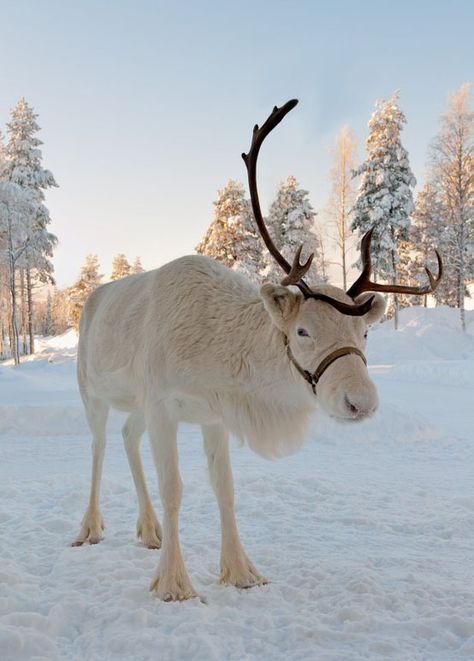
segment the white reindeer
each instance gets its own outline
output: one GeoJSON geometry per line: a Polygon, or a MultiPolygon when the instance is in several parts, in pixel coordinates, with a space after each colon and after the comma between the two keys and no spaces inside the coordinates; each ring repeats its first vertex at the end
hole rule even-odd
{"type": "Polygon", "coordinates": [[[151,272],[135,275],[101,286],[90,295],[81,316],[78,361],[78,382],[92,436],[93,461],[90,499],[75,546],[102,540],[103,523],[99,508],[99,492],[105,444],[106,421],[110,406],[130,413],[122,432],[140,506],[136,533],[147,548],[162,548],[158,570],[150,586],[162,600],[182,600],[197,596],[184,565],[179,543],[178,520],[182,491],[177,452],[177,425],[182,421],[201,424],[212,484],[219,504],[222,534],[220,582],[244,588],[266,583],[247,556],[239,539],[234,512],[234,495],[228,443],[229,432],[247,442],[254,451],[266,457],[281,456],[299,449],[305,437],[307,422],[318,401],[327,414],[341,420],[361,420],[373,414],[378,403],[375,387],[369,378],[363,353],[367,327],[381,317],[386,306],[382,296],[367,291],[399,291],[422,294],[438,285],[429,271],[430,286],[423,288],[378,285],[370,282],[370,233],[362,240],[363,273],[347,293],[327,284],[312,291],[302,279],[312,260],[301,266],[298,251],[291,268],[272,243],[262,219],[256,184],[256,162],[260,144],[297,101],[292,101],[272,113],[261,129],[255,127],[251,149],[246,159],[254,214],[266,245],[288,275],[280,285],[266,284],[259,290],[239,274],[204,256],[185,256],[151,272]],[[162,532],[146,486],[139,451],[140,438],[148,430],[164,512],[162,532]],[[298,286],[300,294],[286,288],[290,284],[298,286]]]}

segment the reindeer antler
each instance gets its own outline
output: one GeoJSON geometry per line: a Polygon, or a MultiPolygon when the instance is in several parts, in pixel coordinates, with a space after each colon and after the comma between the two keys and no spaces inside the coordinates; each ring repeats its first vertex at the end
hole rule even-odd
{"type": "Polygon", "coordinates": [[[353,298],[361,293],[368,291],[372,292],[397,293],[417,295],[423,295],[431,293],[436,289],[443,275],[443,264],[439,253],[435,250],[438,263],[438,276],[435,278],[430,270],[426,266],[425,268],[429,281],[427,285],[418,287],[414,286],[406,286],[394,284],[385,285],[373,282],[370,279],[372,269],[370,249],[371,251],[371,242],[374,229],[372,228],[363,237],[361,241],[361,258],[363,266],[363,270],[359,277],[346,293],[353,298]]]}
{"type": "Polygon", "coordinates": [[[303,246],[302,244],[297,250],[294,256],[293,263],[290,271],[286,277],[281,280],[281,284],[285,286],[294,285],[298,285],[299,281],[301,280],[309,269],[314,257],[314,253],[311,253],[307,261],[303,264],[300,263],[300,259],[303,246]]]}
{"type": "Polygon", "coordinates": [[[266,246],[273,257],[287,275],[281,282],[282,285],[296,285],[306,298],[313,298],[328,303],[342,313],[354,316],[362,316],[370,310],[373,298],[360,305],[350,305],[314,291],[305,283],[303,279],[310,267],[314,257],[313,252],[304,264],[299,263],[303,246],[300,246],[296,252],[291,266],[275,246],[269,234],[264,221],[259,201],[256,174],[257,161],[260,148],[265,138],[297,104],[299,100],[293,99],[279,108],[275,106],[272,112],[262,126],[254,125],[251,146],[248,154],[243,153],[242,157],[247,167],[249,187],[253,212],[259,231],[266,246]]]}
{"type": "Polygon", "coordinates": [[[285,272],[289,274],[292,270],[290,265],[276,247],[271,238],[266,227],[261,210],[258,193],[256,175],[257,160],[260,148],[263,142],[266,137],[298,103],[298,99],[292,99],[279,108],[276,105],[270,115],[261,127],[256,124],[253,130],[251,146],[248,154],[242,153],[242,157],[246,165],[248,172],[248,178],[252,207],[256,222],[261,235],[270,253],[285,272]]]}

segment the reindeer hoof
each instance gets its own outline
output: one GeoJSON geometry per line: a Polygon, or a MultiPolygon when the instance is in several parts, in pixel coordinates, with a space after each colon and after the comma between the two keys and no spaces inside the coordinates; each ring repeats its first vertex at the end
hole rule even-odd
{"type": "Polygon", "coordinates": [[[103,534],[91,534],[87,533],[85,537],[81,535],[70,545],[73,547],[78,547],[83,545],[87,543],[93,545],[100,543],[103,539],[103,534]]]}
{"type": "Polygon", "coordinates": [[[103,536],[104,524],[100,512],[96,511],[91,512],[87,511],[82,522],[80,532],[77,538],[72,544],[73,547],[81,546],[86,543],[92,544],[96,544],[103,540],[103,536]]]}
{"type": "Polygon", "coordinates": [[[146,548],[151,549],[161,549],[162,532],[161,527],[156,517],[154,520],[143,520],[139,519],[137,523],[137,537],[146,548]]]}
{"type": "Polygon", "coordinates": [[[226,585],[232,585],[240,589],[248,589],[257,586],[267,585],[269,582],[265,577],[261,576],[251,562],[245,557],[233,566],[223,566],[221,570],[220,583],[226,585]]]}
{"type": "Polygon", "coordinates": [[[172,577],[167,577],[165,574],[161,579],[159,575],[154,578],[150,586],[150,591],[157,593],[158,598],[165,602],[183,601],[195,598],[199,598],[202,602],[202,599],[193,587],[187,576],[182,574],[172,577]]]}

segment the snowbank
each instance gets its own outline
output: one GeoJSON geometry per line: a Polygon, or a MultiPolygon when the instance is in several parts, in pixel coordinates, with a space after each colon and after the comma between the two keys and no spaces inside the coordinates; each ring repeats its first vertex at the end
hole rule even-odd
{"type": "Polygon", "coordinates": [[[371,364],[390,363],[415,360],[461,360],[474,358],[474,311],[466,311],[466,333],[462,331],[460,324],[459,311],[445,306],[437,308],[427,308],[416,306],[401,310],[399,317],[399,329],[395,332],[392,319],[374,327],[369,333],[368,350],[368,359],[371,364]]]}

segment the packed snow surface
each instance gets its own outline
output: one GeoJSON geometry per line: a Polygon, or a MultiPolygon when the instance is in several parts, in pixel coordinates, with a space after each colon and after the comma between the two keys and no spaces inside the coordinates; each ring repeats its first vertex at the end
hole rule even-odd
{"type": "MultiPolygon", "coordinates": [[[[90,464],[89,440],[75,381],[75,334],[43,341],[36,357],[18,368],[0,365],[0,660],[112,659],[209,660],[291,659],[340,660],[360,659],[441,660],[474,658],[474,443],[474,312],[467,313],[468,333],[461,333],[456,310],[412,308],[402,312],[399,332],[388,322],[370,331],[367,355],[382,404],[376,417],[367,423],[341,426],[318,414],[304,450],[289,458],[269,463],[235,443],[232,450],[239,528],[246,551],[261,572],[271,581],[268,586],[241,591],[219,585],[219,514],[209,482],[198,427],[182,426],[179,437],[184,493],[180,527],[185,562],[194,585],[208,602],[163,603],[147,590],[161,552],[144,549],[135,540],[136,498],[120,436],[120,414],[111,418],[102,492],[102,511],[106,526],[104,541],[100,545],[71,548],[88,499],[90,464]]],[[[144,463],[157,511],[161,512],[150,452],[143,443],[144,463]]]]}

